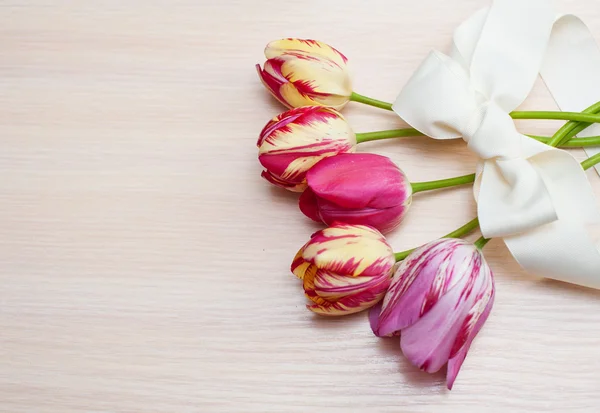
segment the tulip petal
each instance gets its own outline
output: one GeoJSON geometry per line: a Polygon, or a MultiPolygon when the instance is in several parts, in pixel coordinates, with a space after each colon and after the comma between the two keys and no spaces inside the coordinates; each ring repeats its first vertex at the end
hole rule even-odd
{"type": "Polygon", "coordinates": [[[352,148],[340,143],[328,141],[292,148],[288,150],[282,149],[259,155],[259,161],[267,170],[285,180],[304,181],[306,173],[311,167],[322,159],[329,156],[333,156],[341,150],[354,150],[352,148]],[[294,177],[300,177],[295,180],[294,177]]]}
{"type": "Polygon", "coordinates": [[[382,301],[380,301],[374,306],[369,310],[368,318],[369,320],[370,326],[374,334],[377,335],[376,333],[379,329],[379,316],[381,312],[382,306],[382,301]]]}
{"type": "Polygon", "coordinates": [[[282,66],[286,61],[282,59],[270,59],[265,62],[264,67],[264,71],[272,77],[276,81],[281,85],[288,82],[288,79],[284,75],[282,71],[282,66]]]}
{"type": "Polygon", "coordinates": [[[317,314],[327,316],[339,316],[352,314],[366,310],[383,299],[384,293],[375,294],[371,292],[366,292],[358,296],[350,296],[333,303],[328,301],[326,304],[317,304],[307,305],[308,309],[317,314]]]}
{"type": "Polygon", "coordinates": [[[281,103],[285,106],[291,107],[285,100],[281,94],[280,89],[283,83],[275,77],[269,73],[261,69],[260,65],[257,63],[256,67],[261,81],[267,90],[281,103]]]}
{"type": "Polygon", "coordinates": [[[292,38],[288,38],[270,42],[266,47],[265,52],[265,56],[269,59],[277,57],[287,53],[294,52],[310,55],[322,56],[331,60],[341,67],[345,66],[347,59],[344,55],[334,48],[322,42],[314,40],[308,40],[292,38]]]}
{"type": "Polygon", "coordinates": [[[274,185],[288,190],[294,192],[301,192],[306,189],[306,185],[304,181],[296,182],[291,182],[283,180],[275,176],[268,171],[263,171],[261,174],[262,177],[269,182],[274,185]]]}
{"type": "Polygon", "coordinates": [[[383,297],[390,280],[385,277],[370,280],[369,285],[357,291],[351,292],[352,286],[348,285],[344,285],[333,286],[330,291],[338,289],[338,293],[328,293],[323,290],[323,278],[326,277],[331,280],[334,276],[339,284],[344,283],[343,278],[351,280],[358,278],[372,278],[370,277],[352,277],[344,276],[328,273],[324,276],[322,270],[314,272],[306,272],[303,281],[303,285],[305,292],[307,298],[313,302],[307,306],[308,309],[320,315],[333,316],[337,316],[350,314],[362,311],[378,303],[383,297]],[[321,296],[322,292],[326,296],[321,296]]]}
{"type": "Polygon", "coordinates": [[[469,281],[473,265],[479,265],[481,258],[473,244],[457,239],[442,239],[428,243],[414,251],[398,266],[390,287],[384,299],[378,329],[375,334],[379,336],[386,336],[409,326],[413,324],[429,311],[448,290],[459,283],[463,285],[469,281]]]}
{"type": "Polygon", "coordinates": [[[277,136],[284,133],[290,133],[294,130],[290,127],[287,127],[287,125],[306,115],[308,111],[306,110],[290,109],[290,110],[271,119],[263,128],[259,136],[257,143],[257,147],[261,148],[264,143],[268,140],[267,144],[275,145],[277,136]]]}
{"type": "Polygon", "coordinates": [[[292,273],[298,277],[298,278],[303,279],[305,273],[311,264],[305,261],[302,257],[304,245],[296,254],[292,263],[291,268],[292,273]]]}
{"type": "Polygon", "coordinates": [[[332,152],[338,153],[352,150],[356,144],[356,137],[346,120],[335,109],[313,106],[289,111],[276,117],[265,126],[258,141],[259,155],[311,155],[332,152]],[[297,116],[299,111],[302,116],[297,116]],[[290,122],[288,118],[293,118],[290,122]]]}
{"type": "MultiPolygon", "coordinates": [[[[371,308],[368,315],[370,326],[372,331],[375,335],[379,336],[376,332],[379,330],[379,316],[381,312],[382,306],[382,301],[379,301],[376,305],[371,308]]],[[[399,336],[401,335],[400,331],[396,331],[396,332],[389,334],[385,336],[380,336],[381,337],[386,337],[399,336]]]]}
{"type": "Polygon", "coordinates": [[[312,168],[307,178],[310,187],[319,197],[332,203],[350,209],[370,208],[381,209],[389,208],[410,203],[412,188],[406,176],[389,158],[375,154],[363,153],[356,153],[348,154],[344,153],[324,160],[312,168]]]}
{"type": "MultiPolygon", "coordinates": [[[[402,351],[412,364],[430,373],[437,372],[448,362],[453,345],[470,308],[466,306],[455,307],[463,292],[463,288],[455,287],[446,293],[435,305],[431,310],[415,323],[403,329],[400,342],[402,351]]],[[[472,298],[468,304],[472,304],[472,298]]]]}
{"type": "Polygon", "coordinates": [[[377,277],[367,276],[350,277],[346,275],[342,275],[323,270],[318,270],[315,275],[314,282],[314,290],[319,296],[330,301],[335,300],[339,300],[344,297],[351,295],[355,295],[363,292],[369,290],[377,294],[385,292],[389,285],[391,278],[385,274],[377,277]]]}
{"type": "Polygon", "coordinates": [[[325,224],[330,225],[335,222],[341,222],[354,225],[368,225],[378,229],[382,233],[390,232],[399,226],[406,214],[407,209],[407,205],[400,205],[396,207],[381,209],[366,208],[360,209],[345,209],[318,198],[314,194],[317,206],[317,211],[318,215],[325,224]]]}
{"type": "Polygon", "coordinates": [[[422,314],[423,303],[437,273],[444,256],[437,253],[437,246],[441,241],[435,241],[419,248],[412,253],[403,261],[399,265],[393,277],[391,285],[383,302],[383,307],[379,319],[378,328],[375,334],[379,336],[386,336],[409,326],[419,319],[422,314]]]}
{"type": "Polygon", "coordinates": [[[348,72],[341,69],[331,62],[326,60],[310,58],[300,58],[296,55],[287,55],[280,57],[284,62],[281,66],[281,73],[298,91],[302,96],[308,96],[317,101],[331,97],[335,97],[341,102],[347,102],[352,92],[352,86],[350,77],[348,72]]]}
{"type": "Polygon", "coordinates": [[[474,307],[469,313],[454,344],[451,356],[448,362],[447,375],[446,381],[448,389],[451,390],[457,375],[462,365],[473,340],[483,326],[491,311],[494,302],[495,292],[493,284],[493,279],[490,279],[490,289],[481,295],[474,307]],[[460,345],[456,351],[457,344],[460,345]]]}
{"type": "Polygon", "coordinates": [[[287,102],[286,105],[290,107],[299,107],[311,105],[321,105],[321,103],[311,97],[311,96],[301,93],[293,83],[287,83],[282,85],[279,91],[283,99],[287,102]]]}
{"type": "Polygon", "coordinates": [[[366,275],[375,276],[379,274],[389,274],[394,265],[395,261],[392,249],[381,233],[371,227],[339,224],[317,232],[313,237],[304,250],[303,255],[304,259],[316,265],[320,268],[334,273],[347,274],[351,276],[366,275]]]}
{"type": "Polygon", "coordinates": [[[322,222],[319,213],[317,205],[317,200],[314,193],[310,188],[307,188],[301,195],[299,199],[299,207],[302,213],[309,218],[317,222],[322,222]]]}

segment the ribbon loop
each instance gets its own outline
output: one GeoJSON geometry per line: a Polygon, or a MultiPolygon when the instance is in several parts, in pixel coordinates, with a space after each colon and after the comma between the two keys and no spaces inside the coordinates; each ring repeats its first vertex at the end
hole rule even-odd
{"type": "Polygon", "coordinates": [[[453,139],[462,136],[461,130],[472,116],[478,112],[477,98],[474,90],[470,89],[468,76],[462,68],[447,56],[442,53],[434,51],[430,53],[403,89],[393,106],[394,111],[402,114],[403,119],[424,134],[439,139],[453,139]]]}

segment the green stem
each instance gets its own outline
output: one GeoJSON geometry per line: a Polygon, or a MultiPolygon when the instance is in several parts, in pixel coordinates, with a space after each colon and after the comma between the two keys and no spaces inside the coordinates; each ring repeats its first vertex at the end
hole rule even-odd
{"type": "Polygon", "coordinates": [[[479,225],[479,221],[478,217],[477,217],[467,223],[459,228],[449,233],[443,237],[441,238],[460,238],[466,235],[476,229],[479,225]]]}
{"type": "MultiPolygon", "coordinates": [[[[357,143],[363,143],[373,141],[396,138],[409,137],[425,136],[424,134],[413,128],[402,128],[400,129],[396,129],[379,131],[362,133],[356,133],[357,143]]],[[[570,140],[561,144],[560,147],[577,147],[600,146],[600,136],[589,136],[591,137],[579,138],[570,140]]],[[[546,144],[550,143],[552,137],[533,135],[525,135],[546,144]]],[[[585,128],[581,126],[580,127],[572,128],[572,137],[585,128]]],[[[573,122],[579,125],[589,126],[589,123],[583,123],[573,122]]]]}
{"type": "Polygon", "coordinates": [[[599,163],[600,163],[600,153],[589,158],[581,163],[582,169],[587,170],[592,167],[599,163]]]}
{"type": "MultiPolygon", "coordinates": [[[[425,136],[424,134],[413,128],[402,128],[400,129],[396,129],[379,131],[362,133],[356,133],[357,143],[363,143],[373,141],[383,140],[395,138],[425,136]]],[[[589,136],[591,137],[579,138],[570,140],[561,144],[560,147],[577,147],[600,146],[600,136],[589,136]]],[[[547,144],[551,141],[552,137],[533,135],[525,135],[541,142],[547,144]]],[[[578,133],[581,131],[580,128],[573,129],[578,133]]],[[[590,125],[585,123],[582,125],[590,125]]]]}
{"type": "Polygon", "coordinates": [[[390,103],[371,98],[354,92],[353,91],[350,97],[350,100],[379,108],[387,110],[392,111],[392,104],[390,103]]]}
{"type": "Polygon", "coordinates": [[[592,123],[600,123],[600,116],[591,113],[579,112],[546,111],[515,111],[510,113],[510,116],[514,119],[533,119],[556,120],[563,120],[592,123]]]}
{"type": "MultiPolygon", "coordinates": [[[[477,217],[467,223],[461,227],[451,232],[443,237],[441,238],[460,238],[466,235],[471,232],[479,226],[479,221],[477,217]]],[[[395,252],[395,256],[396,262],[402,261],[417,248],[412,249],[396,253],[395,252]]]]}
{"type": "MultiPolygon", "coordinates": [[[[513,119],[533,119],[556,120],[562,120],[592,123],[600,123],[600,115],[596,115],[597,110],[592,110],[593,106],[600,105],[600,102],[582,112],[543,111],[514,111],[509,114],[513,119]]],[[[391,111],[393,107],[391,103],[378,100],[353,92],[349,100],[391,111]]]]}
{"type": "MultiPolygon", "coordinates": [[[[547,144],[550,146],[558,146],[562,143],[566,141],[589,126],[589,123],[581,123],[572,121],[568,122],[559,129],[552,138],[547,144]]],[[[593,105],[585,109],[582,113],[597,113],[600,109],[600,102],[598,102],[593,105]]]]}
{"type": "Polygon", "coordinates": [[[474,245],[479,249],[481,250],[490,240],[482,236],[476,241],[475,241],[474,245]]]}
{"type": "Polygon", "coordinates": [[[465,175],[446,179],[430,181],[422,182],[417,182],[411,183],[413,194],[415,193],[432,190],[473,183],[475,180],[476,174],[468,174],[470,175],[465,175]]]}
{"type": "Polygon", "coordinates": [[[406,137],[421,136],[425,136],[414,128],[405,128],[403,129],[397,129],[380,131],[363,133],[356,133],[357,143],[361,143],[366,142],[386,139],[395,138],[406,137]]]}
{"type": "MultiPolygon", "coordinates": [[[[596,146],[600,146],[600,136],[591,136],[589,137],[573,139],[562,143],[558,146],[563,147],[581,147],[596,146]]],[[[552,138],[548,137],[539,136],[531,135],[526,135],[543,143],[548,144],[552,138]]],[[[576,132],[579,133],[580,131],[576,132]]]]}

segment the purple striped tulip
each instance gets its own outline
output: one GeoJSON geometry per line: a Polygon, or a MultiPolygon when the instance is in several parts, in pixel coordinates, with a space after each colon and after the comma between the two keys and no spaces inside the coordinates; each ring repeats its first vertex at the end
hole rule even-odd
{"type": "Polygon", "coordinates": [[[403,171],[387,157],[368,153],[346,153],[321,160],[308,171],[306,178],[308,187],[300,197],[299,204],[301,210],[308,218],[330,225],[335,222],[371,226],[384,233],[394,230],[402,221],[408,210],[412,200],[412,186],[403,171]]]}
{"type": "Polygon", "coordinates": [[[417,249],[400,264],[393,278],[389,289],[380,305],[372,309],[370,315],[371,327],[376,336],[387,336],[400,334],[400,343],[402,351],[412,364],[430,373],[437,372],[447,363],[446,386],[451,389],[472,342],[488,317],[494,301],[495,288],[492,272],[485,260],[481,251],[472,244],[458,239],[442,239],[427,244],[417,249]]]}
{"type": "Polygon", "coordinates": [[[274,185],[296,192],[302,192],[306,187],[306,172],[321,159],[341,153],[354,151],[356,146],[356,136],[342,115],[334,109],[321,106],[309,106],[292,109],[277,116],[268,122],[260,134],[257,144],[259,151],[259,160],[265,169],[261,175],[274,185]]]}
{"type": "Polygon", "coordinates": [[[382,299],[390,283],[392,270],[395,260],[393,251],[381,233],[370,227],[337,223],[312,235],[310,241],[302,247],[295,257],[291,267],[292,272],[303,281],[304,294],[312,302],[306,307],[319,315],[335,316],[355,313],[371,307],[382,299]]]}
{"type": "Polygon", "coordinates": [[[257,64],[257,70],[263,84],[281,103],[290,108],[311,105],[319,105],[332,107],[339,110],[348,102],[352,93],[351,79],[346,64],[347,58],[334,48],[322,42],[311,40],[289,38],[270,42],[265,49],[266,62],[263,69],[257,64]]]}

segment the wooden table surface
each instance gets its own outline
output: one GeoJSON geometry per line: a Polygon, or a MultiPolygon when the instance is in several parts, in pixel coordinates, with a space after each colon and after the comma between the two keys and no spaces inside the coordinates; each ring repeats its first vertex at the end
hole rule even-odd
{"type": "MultiPolygon", "coordinates": [[[[443,373],[428,375],[407,364],[396,340],[373,337],[364,314],[335,319],[318,318],[305,309],[301,286],[288,270],[292,257],[317,227],[298,212],[296,195],[272,188],[261,179],[255,142],[262,125],[283,109],[261,88],[253,64],[263,61],[262,49],[269,40],[290,36],[321,39],[334,45],[350,58],[357,92],[391,101],[430,49],[447,50],[454,27],[485,3],[478,0],[344,0],[291,2],[226,0],[117,0],[95,1],[24,0],[0,2],[0,411],[8,413],[133,412],[139,413],[324,412],[597,412],[600,408],[600,292],[525,275],[498,240],[484,250],[496,274],[497,298],[490,319],[474,343],[452,392],[445,390],[443,373]]],[[[444,178],[473,171],[476,161],[460,140],[440,143],[421,137],[366,144],[359,149],[391,156],[414,181],[444,178]]],[[[451,231],[475,215],[470,187],[417,195],[405,224],[388,238],[397,251],[419,244],[451,231]]],[[[402,126],[393,114],[352,103],[343,111],[358,132],[402,126]]],[[[579,13],[600,38],[600,10],[595,0],[561,1],[561,10],[579,13]]],[[[524,108],[555,109],[554,103],[540,81],[524,108]]],[[[551,135],[560,122],[519,122],[522,131],[551,135]]],[[[588,175],[600,194],[600,179],[591,170],[588,175]]]]}

